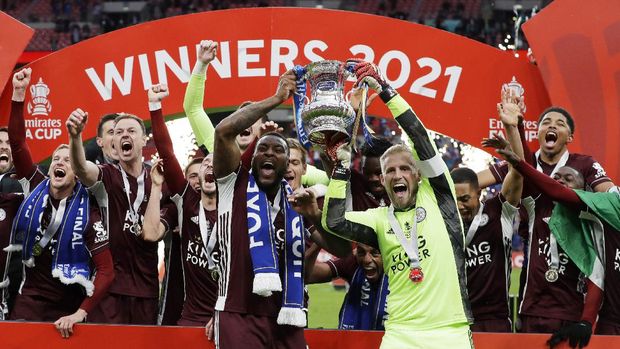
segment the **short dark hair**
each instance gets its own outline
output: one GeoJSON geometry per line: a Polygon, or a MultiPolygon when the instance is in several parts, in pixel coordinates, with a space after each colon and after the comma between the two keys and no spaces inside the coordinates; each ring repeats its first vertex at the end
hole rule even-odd
{"type": "Polygon", "coordinates": [[[101,117],[98,124],[97,133],[97,137],[102,137],[103,130],[103,126],[106,122],[111,121],[115,121],[115,119],[120,115],[117,113],[112,113],[110,114],[106,114],[101,117]]]}
{"type": "Polygon", "coordinates": [[[465,167],[456,168],[450,172],[452,178],[454,183],[457,184],[468,183],[472,185],[475,189],[479,189],[479,184],[477,175],[474,171],[470,169],[465,167]]]}
{"type": "Polygon", "coordinates": [[[578,188],[575,189],[584,189],[586,188],[586,184],[584,176],[580,171],[575,168],[571,166],[564,166],[561,168],[568,168],[575,172],[575,174],[574,172],[576,183],[577,181],[578,188]]]}
{"type": "Polygon", "coordinates": [[[9,133],[8,127],[4,126],[3,126],[1,127],[0,128],[0,132],[4,132],[9,133]]]}
{"type": "Polygon", "coordinates": [[[555,112],[559,113],[565,117],[568,125],[571,132],[571,134],[573,134],[575,130],[575,125],[573,117],[571,116],[569,112],[562,108],[557,106],[551,106],[543,111],[539,117],[538,122],[539,126],[542,120],[543,120],[544,116],[551,112],[555,112]]]}
{"type": "Polygon", "coordinates": [[[147,136],[145,124],[142,119],[135,115],[126,113],[119,113],[117,117],[115,119],[114,125],[116,126],[118,122],[124,119],[131,119],[137,121],[140,125],[143,132],[143,135],[147,136]]]}
{"type": "Polygon", "coordinates": [[[184,174],[186,177],[188,173],[187,173],[190,167],[196,164],[202,164],[202,162],[204,159],[204,157],[194,157],[186,166],[184,170],[184,174]]]}
{"type": "Polygon", "coordinates": [[[288,140],[282,134],[275,132],[268,132],[260,137],[257,141],[257,146],[261,139],[262,139],[269,136],[273,136],[282,139],[286,145],[286,151],[288,156],[290,153],[290,148],[288,140]]]}
{"type": "Polygon", "coordinates": [[[385,152],[388,149],[394,144],[386,138],[382,137],[373,137],[372,145],[367,142],[361,147],[361,152],[363,156],[368,157],[381,157],[385,152]]]}

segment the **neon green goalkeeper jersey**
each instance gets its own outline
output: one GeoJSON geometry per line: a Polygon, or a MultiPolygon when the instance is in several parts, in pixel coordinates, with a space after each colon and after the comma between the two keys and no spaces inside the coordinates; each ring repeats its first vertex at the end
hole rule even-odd
{"type": "Polygon", "coordinates": [[[398,94],[386,104],[413,143],[412,151],[422,177],[417,194],[415,207],[407,211],[395,211],[395,215],[406,238],[410,241],[410,228],[415,218],[417,223],[419,258],[424,277],[423,282],[415,283],[409,279],[410,261],[389,223],[387,206],[359,212],[345,212],[347,173],[341,178],[335,175],[330,182],[323,209],[323,226],[329,231],[348,239],[379,247],[382,255],[384,270],[388,277],[390,291],[387,302],[388,319],[385,324],[386,330],[395,329],[428,330],[453,325],[470,323],[472,319],[468,300],[465,275],[464,234],[456,202],[453,183],[446,166],[422,124],[405,101],[398,94]]]}

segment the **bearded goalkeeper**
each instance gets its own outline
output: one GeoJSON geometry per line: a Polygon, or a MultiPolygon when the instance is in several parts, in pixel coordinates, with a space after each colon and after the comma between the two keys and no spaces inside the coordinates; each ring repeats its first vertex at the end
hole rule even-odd
{"type": "Polygon", "coordinates": [[[374,64],[361,61],[349,61],[353,66],[358,80],[356,84],[366,83],[377,92],[411,141],[411,149],[404,145],[396,145],[388,149],[380,158],[382,174],[381,179],[391,201],[391,205],[359,212],[346,212],[346,188],[350,175],[351,152],[348,145],[333,146],[327,152],[333,154],[335,165],[324,204],[322,224],[330,233],[380,249],[385,273],[389,277],[390,291],[387,303],[389,317],[385,324],[385,332],[380,349],[395,348],[449,348],[454,349],[473,348],[469,324],[472,319],[467,293],[465,272],[464,233],[455,198],[454,186],[447,168],[423,125],[411,108],[397,92],[387,84],[374,64]]]}

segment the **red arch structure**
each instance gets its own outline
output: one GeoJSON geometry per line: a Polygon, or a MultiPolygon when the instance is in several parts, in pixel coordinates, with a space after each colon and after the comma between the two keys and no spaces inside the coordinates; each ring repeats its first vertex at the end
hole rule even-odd
{"type": "MultiPolygon", "coordinates": [[[[482,138],[503,130],[496,117],[495,105],[499,98],[501,86],[515,78],[524,86],[528,109],[528,136],[535,135],[537,114],[550,104],[542,79],[536,67],[497,49],[442,30],[390,18],[343,11],[291,8],[257,8],[206,12],[169,18],[141,24],[95,37],[54,53],[30,64],[33,71],[32,83],[37,85],[27,97],[26,119],[29,140],[35,161],[45,159],[57,145],[67,140],[64,122],[72,110],[79,108],[89,112],[90,116],[84,138],[94,137],[98,117],[107,113],[124,111],[148,118],[146,89],[155,83],[168,83],[172,95],[164,102],[164,113],[169,116],[182,114],[182,101],[186,83],[196,58],[196,45],[203,39],[218,40],[220,47],[217,58],[209,68],[204,107],[211,110],[230,109],[244,101],[261,99],[274,93],[278,76],[295,64],[303,64],[322,59],[344,60],[355,57],[373,61],[381,67],[390,82],[413,107],[429,128],[472,144],[478,144],[482,138]]],[[[0,124],[6,124],[10,87],[3,94],[0,110],[0,124]]],[[[390,112],[380,103],[375,103],[369,113],[387,116],[390,112]]]]}
{"type": "MultiPolygon", "coordinates": [[[[181,114],[184,89],[196,56],[196,44],[203,39],[213,39],[221,44],[217,59],[209,69],[205,105],[208,110],[230,109],[245,100],[257,100],[274,92],[278,76],[294,64],[306,64],[314,60],[356,57],[375,62],[384,70],[389,80],[418,113],[429,128],[472,144],[502,129],[496,118],[495,106],[501,86],[515,78],[524,86],[528,108],[526,127],[531,139],[536,129],[536,116],[551,103],[538,68],[496,49],[444,31],[394,19],[350,12],[291,8],[259,8],[208,12],[170,18],[142,24],[95,37],[45,57],[32,63],[34,89],[28,95],[26,116],[29,141],[36,162],[45,159],[57,145],[68,140],[63,122],[72,110],[79,107],[91,113],[84,138],[94,137],[98,117],[107,113],[123,111],[146,117],[148,113],[145,89],[156,83],[168,83],[172,95],[164,102],[164,111],[169,117],[181,114]]],[[[1,348],[43,347],[48,348],[107,348],[111,347],[204,348],[213,347],[205,340],[203,329],[196,328],[93,325],[77,325],[75,335],[69,340],[62,340],[51,324],[2,322],[0,326],[1,348]]],[[[307,330],[306,335],[310,348],[377,348],[380,342],[381,332],[307,330]]],[[[547,335],[473,334],[476,348],[544,348],[547,335]]],[[[620,341],[614,337],[594,336],[589,348],[620,348],[620,341]]],[[[7,124],[10,88],[5,88],[0,103],[0,124],[7,124]]],[[[374,115],[390,115],[385,108],[376,102],[370,111],[374,115]]],[[[610,173],[614,178],[618,173],[612,168],[610,173]]],[[[3,36],[12,34],[3,28],[3,36]]],[[[581,151],[579,144],[572,151],[581,151]]]]}

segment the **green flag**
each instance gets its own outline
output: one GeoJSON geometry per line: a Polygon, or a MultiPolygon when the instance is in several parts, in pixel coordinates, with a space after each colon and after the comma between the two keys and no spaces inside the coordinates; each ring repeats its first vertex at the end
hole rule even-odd
{"type": "Polygon", "coordinates": [[[550,230],[555,236],[559,244],[579,269],[601,288],[603,275],[602,245],[597,237],[602,241],[603,227],[602,220],[617,231],[620,231],[620,196],[615,193],[595,193],[578,190],[574,190],[580,198],[586,205],[589,211],[579,213],[561,204],[556,204],[549,222],[550,230]]]}

